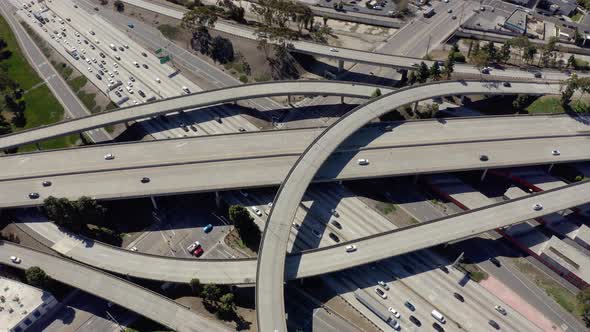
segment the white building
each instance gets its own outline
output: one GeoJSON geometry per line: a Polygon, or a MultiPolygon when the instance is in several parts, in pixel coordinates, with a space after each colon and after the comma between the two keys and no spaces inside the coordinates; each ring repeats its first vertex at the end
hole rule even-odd
{"type": "Polygon", "coordinates": [[[55,298],[51,294],[39,289],[13,280],[0,277],[0,331],[17,332],[23,332],[58,303],[55,298]]]}

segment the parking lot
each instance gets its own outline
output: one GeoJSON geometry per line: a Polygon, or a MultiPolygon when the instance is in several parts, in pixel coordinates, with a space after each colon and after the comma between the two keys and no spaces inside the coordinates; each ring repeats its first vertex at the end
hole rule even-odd
{"type": "MultiPolygon", "coordinates": [[[[342,10],[375,15],[384,16],[388,16],[390,11],[394,11],[397,7],[392,0],[346,0],[342,1],[344,6],[342,10]],[[373,9],[366,7],[368,2],[373,9]]],[[[341,3],[337,0],[318,0],[317,5],[323,7],[333,8],[335,4],[341,3]]]]}

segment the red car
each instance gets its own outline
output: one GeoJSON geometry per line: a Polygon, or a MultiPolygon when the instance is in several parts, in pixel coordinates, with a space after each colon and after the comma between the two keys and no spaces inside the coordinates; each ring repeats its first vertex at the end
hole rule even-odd
{"type": "Polygon", "coordinates": [[[199,245],[192,254],[196,257],[200,257],[204,252],[203,248],[199,245]]]}

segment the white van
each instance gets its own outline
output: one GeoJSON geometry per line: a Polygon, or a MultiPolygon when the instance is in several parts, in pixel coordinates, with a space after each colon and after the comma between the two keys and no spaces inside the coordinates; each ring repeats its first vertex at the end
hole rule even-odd
{"type": "Polygon", "coordinates": [[[445,317],[439,312],[437,310],[433,310],[431,313],[432,317],[434,318],[441,323],[444,324],[446,323],[445,317]]]}

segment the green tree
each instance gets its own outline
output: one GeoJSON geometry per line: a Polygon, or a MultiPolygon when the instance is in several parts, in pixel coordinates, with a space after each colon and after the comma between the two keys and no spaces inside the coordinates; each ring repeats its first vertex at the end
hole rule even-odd
{"type": "Polygon", "coordinates": [[[37,266],[29,267],[25,272],[25,277],[28,284],[39,288],[44,289],[49,286],[51,282],[51,278],[46,274],[44,270],[37,266]]]}
{"type": "Polygon", "coordinates": [[[573,87],[569,84],[567,84],[563,90],[562,88],[560,102],[562,106],[566,107],[570,103],[572,98],[575,91],[573,87]]]}
{"type": "Polygon", "coordinates": [[[222,290],[221,289],[218,285],[212,284],[206,284],[202,287],[201,294],[201,295],[205,301],[209,301],[207,302],[212,303],[218,302],[222,294],[222,290]]]}
{"type": "Polygon", "coordinates": [[[568,58],[567,63],[567,67],[576,68],[576,59],[574,55],[573,54],[568,58]]]}
{"type": "Polygon", "coordinates": [[[428,66],[422,61],[419,66],[417,76],[417,80],[419,83],[423,83],[426,82],[429,77],[429,73],[430,74],[428,66]]]}
{"type": "Polygon", "coordinates": [[[382,94],[381,90],[378,88],[374,90],[371,96],[371,98],[375,98],[381,96],[382,94]]]}
{"type": "Polygon", "coordinates": [[[124,3],[120,0],[115,0],[113,4],[115,8],[118,12],[123,12],[125,8],[125,7],[124,3]]]}
{"type": "Polygon", "coordinates": [[[488,62],[489,63],[496,62],[498,59],[498,51],[493,42],[489,41],[491,42],[486,43],[481,50],[486,55],[488,62]]]}
{"type": "Polygon", "coordinates": [[[181,26],[187,29],[193,33],[197,32],[201,28],[213,28],[218,18],[217,13],[210,7],[200,5],[202,6],[195,6],[190,10],[184,13],[183,17],[181,21],[181,26]]]}
{"type": "Polygon", "coordinates": [[[443,74],[447,80],[450,80],[454,71],[454,62],[452,59],[448,59],[445,63],[444,67],[442,71],[443,74]]]}
{"type": "Polygon", "coordinates": [[[194,295],[199,296],[200,296],[202,289],[202,285],[199,279],[198,278],[194,278],[190,280],[189,284],[194,295]]]}
{"type": "Polygon", "coordinates": [[[408,75],[408,84],[411,85],[415,84],[417,79],[415,72],[415,71],[412,70],[408,75]]]}
{"type": "Polygon", "coordinates": [[[0,135],[4,135],[8,134],[12,132],[12,128],[9,122],[0,114],[0,135]]]}
{"type": "Polygon", "coordinates": [[[230,62],[234,60],[234,50],[232,42],[228,39],[220,36],[216,36],[212,41],[210,49],[210,54],[212,59],[219,63],[224,64],[230,62]]]}
{"type": "Polygon", "coordinates": [[[512,105],[515,110],[520,113],[520,112],[524,111],[525,107],[529,104],[530,96],[521,94],[517,96],[517,98],[513,101],[512,105]]]}
{"type": "Polygon", "coordinates": [[[499,52],[499,58],[501,62],[506,63],[510,60],[511,56],[511,46],[509,42],[503,44],[499,52]]]}
{"type": "Polygon", "coordinates": [[[261,233],[259,228],[254,222],[254,220],[247,210],[243,207],[238,205],[232,205],[229,209],[229,219],[233,222],[236,229],[242,240],[249,248],[253,250],[257,250],[260,242],[261,237],[261,233]]]}
{"type": "Polygon", "coordinates": [[[99,225],[104,224],[104,220],[106,212],[106,209],[96,201],[87,196],[81,196],[77,201],[73,203],[75,208],[77,211],[77,218],[82,222],[86,224],[90,224],[99,225]]]}
{"type": "Polygon", "coordinates": [[[523,58],[525,61],[525,62],[530,64],[533,60],[538,51],[536,47],[533,45],[529,45],[531,46],[526,47],[525,52],[523,58]]]}
{"type": "Polygon", "coordinates": [[[230,293],[226,293],[219,299],[218,314],[218,316],[222,319],[229,319],[235,316],[235,311],[234,294],[230,293]]]}
{"type": "Polygon", "coordinates": [[[590,288],[588,287],[580,291],[577,295],[577,299],[580,305],[581,313],[583,319],[587,326],[590,325],[590,288]]]}
{"type": "Polygon", "coordinates": [[[441,72],[440,67],[437,61],[435,61],[429,70],[429,76],[434,80],[439,80],[441,77],[441,72]]]}

